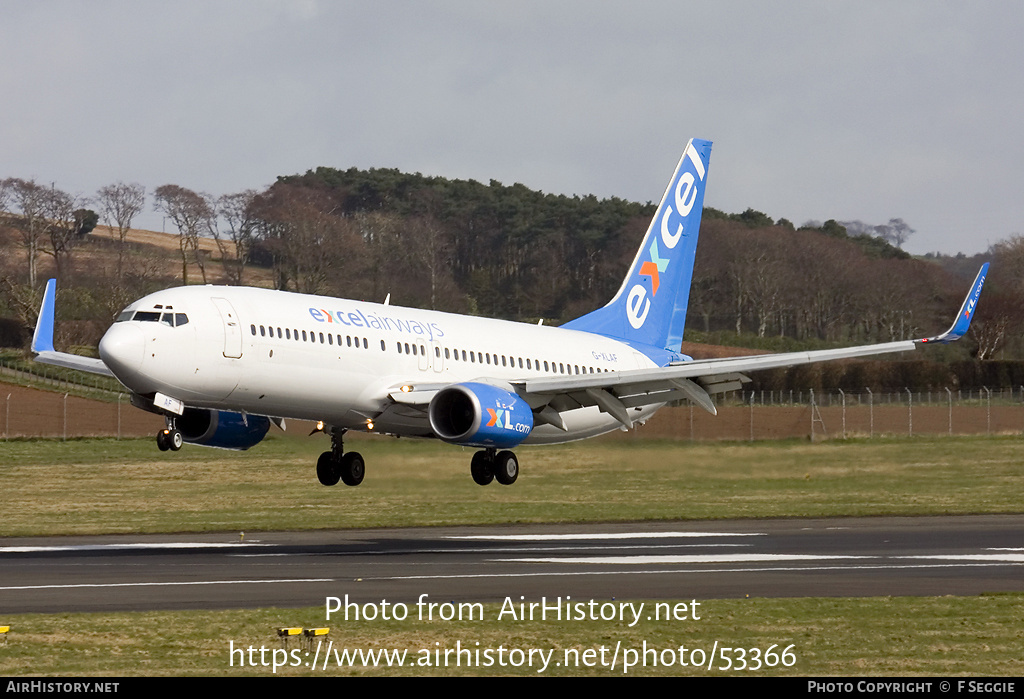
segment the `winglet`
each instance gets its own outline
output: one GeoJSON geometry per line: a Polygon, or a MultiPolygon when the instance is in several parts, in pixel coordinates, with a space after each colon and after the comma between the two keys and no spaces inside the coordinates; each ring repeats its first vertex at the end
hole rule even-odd
{"type": "Polygon", "coordinates": [[[927,343],[948,343],[958,340],[967,333],[973,315],[989,268],[989,263],[985,262],[981,267],[967,296],[964,301],[952,326],[944,333],[935,337],[922,339],[918,342],[927,343]]]}
{"type": "Polygon", "coordinates": [[[33,337],[31,348],[34,353],[49,352],[55,352],[53,342],[55,307],[55,291],[56,279],[51,279],[47,282],[41,307],[33,337]]]}

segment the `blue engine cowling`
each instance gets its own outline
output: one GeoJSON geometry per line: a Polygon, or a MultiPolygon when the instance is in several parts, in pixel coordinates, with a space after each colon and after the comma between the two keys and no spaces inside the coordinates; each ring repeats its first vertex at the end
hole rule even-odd
{"type": "Polygon", "coordinates": [[[267,417],[250,415],[244,416],[240,413],[196,408],[187,408],[176,421],[176,426],[182,434],[185,442],[213,447],[236,450],[246,450],[258,443],[264,438],[269,429],[270,421],[267,417]]]}
{"type": "Polygon", "coordinates": [[[428,409],[429,421],[434,432],[441,440],[458,445],[503,448],[513,447],[524,441],[534,427],[532,410],[528,404],[516,394],[488,384],[469,382],[449,386],[439,391],[431,401],[428,409]]]}

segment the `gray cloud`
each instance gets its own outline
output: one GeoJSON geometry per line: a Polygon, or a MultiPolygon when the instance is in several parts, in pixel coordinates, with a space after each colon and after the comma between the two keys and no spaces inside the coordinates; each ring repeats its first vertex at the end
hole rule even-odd
{"type": "Polygon", "coordinates": [[[900,216],[919,231],[908,246],[912,251],[976,252],[1020,229],[1019,172],[1024,140],[1016,123],[1023,102],[1015,67],[1024,64],[1020,41],[1024,9],[1013,3],[883,2],[698,3],[660,2],[391,2],[27,2],[0,0],[4,21],[0,28],[0,176],[35,177],[86,196],[114,180],[140,181],[150,189],[169,182],[216,194],[267,185],[277,176],[316,167],[392,167],[438,175],[522,183],[545,191],[656,200],[687,138],[694,135],[715,140],[707,203],[731,212],[753,207],[794,221],[833,218],[881,223],[900,216]]]}

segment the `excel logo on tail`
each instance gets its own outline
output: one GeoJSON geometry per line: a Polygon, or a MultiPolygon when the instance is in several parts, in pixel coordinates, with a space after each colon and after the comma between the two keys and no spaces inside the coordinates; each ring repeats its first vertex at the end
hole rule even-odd
{"type": "Polygon", "coordinates": [[[626,301],[626,316],[633,329],[641,329],[648,315],[653,298],[658,295],[662,275],[666,274],[673,261],[671,253],[683,238],[694,231],[687,230],[685,220],[690,213],[698,194],[697,182],[705,179],[706,170],[698,152],[691,141],[684,154],[674,180],[659,208],[647,239],[651,242],[646,251],[647,259],[643,259],[637,270],[638,277],[650,279],[650,298],[646,286],[640,280],[630,288],[626,301]]]}

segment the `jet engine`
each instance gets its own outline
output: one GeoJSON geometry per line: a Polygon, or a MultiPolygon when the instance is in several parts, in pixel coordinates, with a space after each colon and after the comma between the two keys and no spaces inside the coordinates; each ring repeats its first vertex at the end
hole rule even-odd
{"type": "Polygon", "coordinates": [[[236,450],[246,450],[260,442],[268,432],[271,420],[263,416],[245,415],[235,412],[193,408],[186,408],[181,416],[176,419],[176,427],[180,431],[185,442],[213,447],[236,450]]]}
{"type": "Polygon", "coordinates": [[[462,446],[490,447],[504,449],[516,446],[530,434],[534,425],[532,409],[524,400],[514,393],[492,385],[474,382],[450,385],[439,391],[430,402],[428,410],[429,420],[434,433],[444,441],[462,446]]]}

